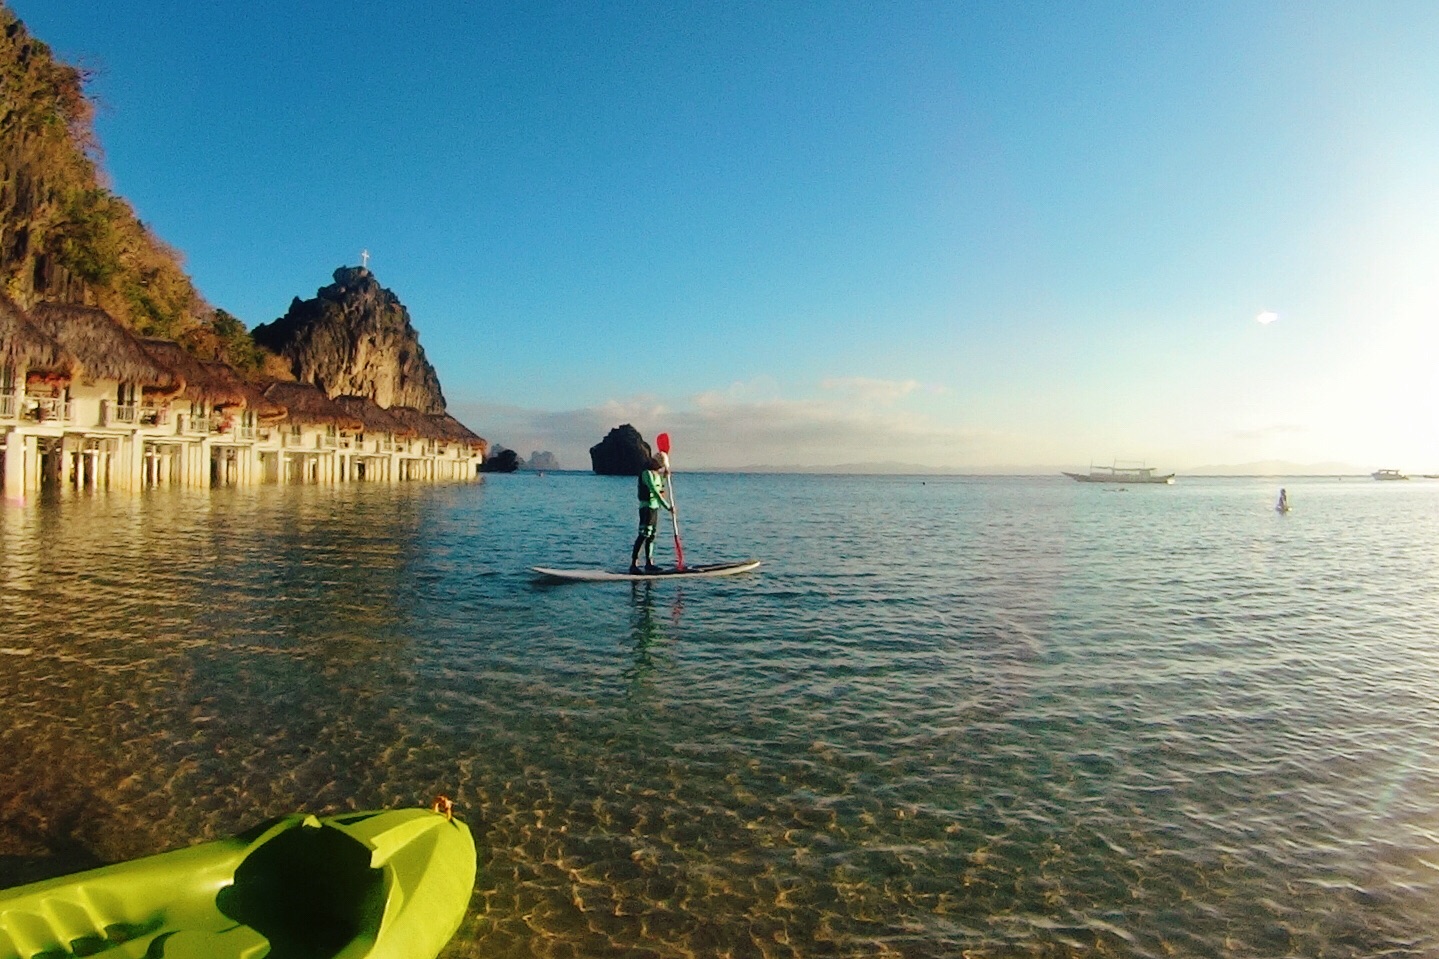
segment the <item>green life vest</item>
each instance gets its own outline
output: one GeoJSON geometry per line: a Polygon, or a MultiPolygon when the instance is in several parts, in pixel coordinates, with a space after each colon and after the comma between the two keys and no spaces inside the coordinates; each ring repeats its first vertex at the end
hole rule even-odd
{"type": "Polygon", "coordinates": [[[646,469],[639,474],[637,485],[637,496],[640,504],[649,506],[651,508],[660,508],[663,504],[663,497],[664,487],[663,480],[657,472],[646,469]]]}

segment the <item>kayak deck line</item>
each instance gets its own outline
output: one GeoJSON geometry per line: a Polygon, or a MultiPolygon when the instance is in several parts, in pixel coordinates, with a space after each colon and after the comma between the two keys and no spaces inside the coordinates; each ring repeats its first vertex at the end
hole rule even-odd
{"type": "Polygon", "coordinates": [[[440,810],[408,809],[348,813],[325,817],[295,814],[264,822],[238,836],[0,891],[0,957],[100,955],[107,959],[258,959],[267,955],[283,959],[363,959],[370,956],[433,959],[457,930],[468,908],[476,873],[475,845],[467,825],[440,810]]]}

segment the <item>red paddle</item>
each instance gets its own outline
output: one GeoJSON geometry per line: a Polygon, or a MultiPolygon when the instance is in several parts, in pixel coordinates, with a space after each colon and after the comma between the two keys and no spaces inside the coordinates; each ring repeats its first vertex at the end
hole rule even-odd
{"type": "Polygon", "coordinates": [[[673,474],[669,470],[670,437],[668,433],[659,433],[656,438],[656,446],[662,455],[668,476],[669,486],[668,490],[670,503],[676,553],[676,568],[682,572],[685,567],[678,519],[677,504],[675,498],[673,484],[673,474]]]}

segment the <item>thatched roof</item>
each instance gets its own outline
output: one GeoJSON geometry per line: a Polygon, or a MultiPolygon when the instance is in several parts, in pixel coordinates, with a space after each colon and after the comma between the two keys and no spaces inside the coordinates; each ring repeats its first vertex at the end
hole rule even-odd
{"type": "Polygon", "coordinates": [[[363,423],[312,385],[295,382],[274,382],[264,390],[264,397],[285,407],[289,421],[303,424],[335,426],[339,429],[354,432],[363,430],[363,423]]]}
{"type": "Polygon", "coordinates": [[[427,439],[447,439],[437,423],[428,415],[412,407],[404,406],[390,406],[386,412],[405,426],[413,435],[427,439]]]}
{"type": "Polygon", "coordinates": [[[191,400],[218,407],[243,404],[244,397],[234,384],[219,376],[202,361],[195,357],[174,341],[157,338],[141,337],[139,341],[147,353],[163,367],[169,369],[183,381],[182,395],[191,400]]]}
{"type": "MultiPolygon", "coordinates": [[[[210,375],[223,382],[241,398],[239,405],[254,412],[261,423],[273,423],[284,419],[287,414],[285,406],[271,400],[257,387],[241,379],[238,373],[226,364],[218,361],[202,361],[201,365],[210,375]]],[[[217,404],[223,406],[229,404],[217,404]]]]}
{"type": "Polygon", "coordinates": [[[400,438],[413,437],[417,433],[413,427],[398,417],[392,415],[390,411],[381,407],[368,397],[351,395],[343,395],[332,398],[335,403],[362,421],[366,432],[381,433],[388,433],[400,438]]]}
{"type": "Polygon", "coordinates": [[[448,414],[427,414],[411,407],[392,406],[386,412],[402,422],[418,436],[448,443],[458,443],[483,452],[488,450],[488,442],[475,434],[448,414]]]}
{"type": "Polygon", "coordinates": [[[446,440],[466,445],[473,449],[479,450],[482,455],[488,450],[489,443],[470,430],[448,413],[442,414],[430,414],[430,418],[434,421],[446,440]]]}
{"type": "Polygon", "coordinates": [[[185,385],[183,379],[155,361],[132,334],[101,309],[67,304],[41,303],[30,312],[36,327],[53,338],[76,359],[86,381],[112,380],[167,390],[177,390],[185,385]]]}
{"type": "Polygon", "coordinates": [[[8,297],[0,293],[0,363],[13,367],[23,367],[64,373],[70,376],[74,371],[74,360],[52,337],[38,329],[8,297]]]}

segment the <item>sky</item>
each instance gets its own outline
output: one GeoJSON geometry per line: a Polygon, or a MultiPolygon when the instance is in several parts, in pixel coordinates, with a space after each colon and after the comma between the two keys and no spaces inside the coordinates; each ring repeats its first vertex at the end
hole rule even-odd
{"type": "Polygon", "coordinates": [[[675,468],[820,467],[889,463],[960,472],[1042,472],[1135,460],[1167,471],[1271,461],[1439,472],[1439,3],[1418,2],[891,2],[536,3],[380,0],[126,0],[8,0],[9,5],[63,60],[91,67],[106,175],[160,237],[179,250],[206,299],[253,325],[275,319],[368,251],[370,268],[406,305],[455,415],[496,445],[554,452],[566,468],[589,468],[587,449],[620,423],[672,437],[675,468]]]}

